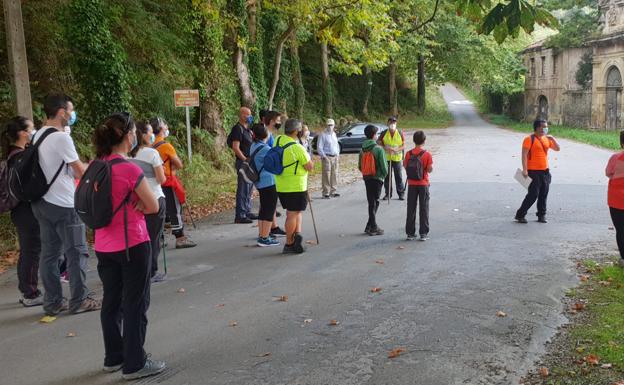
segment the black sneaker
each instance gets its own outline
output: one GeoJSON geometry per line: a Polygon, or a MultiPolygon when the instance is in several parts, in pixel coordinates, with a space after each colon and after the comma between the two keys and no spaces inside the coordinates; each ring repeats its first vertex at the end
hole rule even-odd
{"type": "Polygon", "coordinates": [[[294,238],[294,247],[296,252],[298,253],[302,253],[306,251],[306,249],[303,245],[303,238],[300,233],[295,233],[294,238]]]}
{"type": "Polygon", "coordinates": [[[416,239],[416,235],[412,234],[411,235],[407,235],[407,236],[406,240],[408,241],[412,241],[416,239]]]}
{"type": "Polygon", "coordinates": [[[323,197],[323,199],[330,199],[330,195],[328,194],[324,194],[323,197]]]}
{"type": "Polygon", "coordinates": [[[528,222],[525,217],[517,217],[516,215],[515,219],[517,223],[525,224],[528,223],[528,222]]]}
{"type": "Polygon", "coordinates": [[[377,228],[371,229],[370,229],[368,234],[371,236],[382,235],[384,234],[384,230],[378,227],[377,228]]]}
{"type": "Polygon", "coordinates": [[[252,220],[256,220],[258,219],[258,215],[254,213],[249,213],[247,216],[248,219],[252,220]]]}
{"type": "Polygon", "coordinates": [[[279,227],[272,228],[270,231],[270,236],[275,237],[284,237],[286,236],[286,232],[283,230],[278,226],[279,227]]]}
{"type": "Polygon", "coordinates": [[[548,221],[547,221],[545,216],[538,216],[537,222],[542,223],[548,223],[548,221]]]}
{"type": "Polygon", "coordinates": [[[404,200],[404,195],[402,194],[400,194],[398,199],[402,201],[404,200]]]}
{"type": "Polygon", "coordinates": [[[333,198],[337,197],[340,197],[340,194],[338,193],[334,193],[330,195],[332,196],[330,197],[335,197],[333,198]]]}
{"type": "Polygon", "coordinates": [[[292,245],[285,244],[282,252],[284,254],[296,254],[298,253],[295,247],[295,244],[290,244],[292,245]]]}
{"type": "Polygon", "coordinates": [[[250,224],[254,222],[251,219],[247,218],[237,218],[236,220],[235,218],[235,223],[238,224],[250,224]]]}

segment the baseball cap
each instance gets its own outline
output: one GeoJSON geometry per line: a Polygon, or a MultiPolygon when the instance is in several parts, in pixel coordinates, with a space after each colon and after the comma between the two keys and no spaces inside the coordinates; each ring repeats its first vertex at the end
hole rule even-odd
{"type": "Polygon", "coordinates": [[[335,123],[333,119],[327,119],[326,123],[328,126],[331,125],[335,125],[335,123]]]}
{"type": "Polygon", "coordinates": [[[397,117],[395,116],[390,116],[388,119],[388,121],[391,121],[395,122],[397,121],[397,117]]]}

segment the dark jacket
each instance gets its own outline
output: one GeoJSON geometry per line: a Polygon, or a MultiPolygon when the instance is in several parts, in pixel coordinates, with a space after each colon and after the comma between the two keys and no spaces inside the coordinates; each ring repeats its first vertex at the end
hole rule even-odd
{"type": "Polygon", "coordinates": [[[383,182],[388,174],[388,168],[386,155],[384,149],[380,146],[372,139],[368,139],[362,144],[362,149],[359,154],[358,165],[358,169],[362,170],[361,169],[361,164],[362,156],[363,152],[367,152],[372,151],[374,157],[376,161],[376,174],[374,177],[370,176],[363,177],[366,179],[370,178],[374,178],[379,180],[383,182]]]}

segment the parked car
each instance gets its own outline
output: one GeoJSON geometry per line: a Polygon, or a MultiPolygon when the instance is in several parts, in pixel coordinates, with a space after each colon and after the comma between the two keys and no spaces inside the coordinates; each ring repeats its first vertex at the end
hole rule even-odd
{"type": "MultiPolygon", "coordinates": [[[[385,124],[377,123],[359,122],[361,123],[352,123],[337,130],[337,136],[340,149],[340,153],[356,152],[360,151],[363,143],[366,139],[364,132],[365,127],[370,124],[377,126],[379,130],[379,133],[389,128],[385,124]]],[[[318,134],[312,139],[312,148],[314,152],[317,152],[317,148],[318,134]]]]}

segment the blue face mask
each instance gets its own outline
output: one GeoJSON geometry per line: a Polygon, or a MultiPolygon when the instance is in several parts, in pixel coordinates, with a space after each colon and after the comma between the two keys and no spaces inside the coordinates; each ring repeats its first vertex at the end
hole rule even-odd
{"type": "Polygon", "coordinates": [[[138,144],[138,140],[136,135],[135,133],[132,143],[131,151],[135,149],[136,148],[138,144]]]}
{"type": "Polygon", "coordinates": [[[247,120],[247,124],[249,125],[253,124],[254,120],[254,118],[251,114],[250,116],[248,116],[247,120]]]}
{"type": "Polygon", "coordinates": [[[150,145],[154,143],[155,141],[155,134],[152,133],[149,140],[150,145]]]}
{"type": "Polygon", "coordinates": [[[68,125],[70,126],[74,125],[77,120],[77,113],[74,111],[72,111],[70,115],[70,120],[69,118],[68,125]]]}

